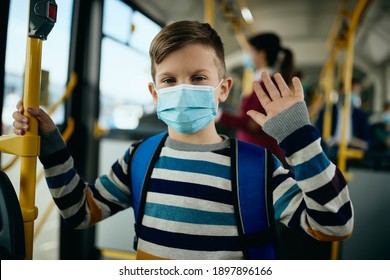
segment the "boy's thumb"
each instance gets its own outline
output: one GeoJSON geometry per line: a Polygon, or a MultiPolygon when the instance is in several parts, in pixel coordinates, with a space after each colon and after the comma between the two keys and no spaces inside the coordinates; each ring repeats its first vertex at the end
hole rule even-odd
{"type": "Polygon", "coordinates": [[[254,110],[249,110],[247,113],[247,115],[251,117],[255,122],[261,126],[263,126],[266,121],[266,116],[263,114],[254,110]]]}
{"type": "Polygon", "coordinates": [[[38,108],[33,108],[29,107],[28,109],[27,107],[27,112],[32,116],[38,119],[40,118],[40,109],[38,108]]]}

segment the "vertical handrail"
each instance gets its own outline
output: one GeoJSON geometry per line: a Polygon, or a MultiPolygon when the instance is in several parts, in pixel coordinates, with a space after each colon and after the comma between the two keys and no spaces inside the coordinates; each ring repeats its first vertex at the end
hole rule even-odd
{"type": "MultiPolygon", "coordinates": [[[[57,6],[54,0],[38,1],[40,0],[29,0],[29,15],[25,70],[24,83],[23,102],[24,108],[32,107],[37,109],[40,104],[41,71],[42,49],[42,41],[47,39],[47,37],[54,25],[57,15],[57,6]]],[[[32,155],[22,155],[20,169],[20,190],[19,199],[24,225],[25,242],[26,252],[26,259],[32,259],[33,253],[34,222],[38,215],[38,210],[35,204],[36,176],[37,158],[39,154],[40,140],[38,133],[38,120],[33,117],[27,112],[24,113],[30,118],[29,124],[30,128],[23,137],[29,139],[28,145],[34,144],[37,148],[37,153],[32,155]]],[[[27,146],[27,141],[23,141],[22,146],[25,142],[27,146]]]]}
{"type": "MultiPolygon", "coordinates": [[[[26,249],[26,259],[32,259],[33,251],[33,244],[34,222],[38,214],[38,210],[35,206],[36,171],[37,160],[36,156],[21,156],[20,169],[20,192],[19,197],[22,213],[24,225],[24,229],[26,249]]],[[[38,108],[39,104],[41,69],[42,41],[41,39],[29,37],[27,41],[27,50],[25,71],[24,94],[23,100],[25,108],[31,107],[38,108]]],[[[39,148],[38,124],[37,120],[26,113],[26,115],[30,117],[30,130],[26,132],[26,136],[32,136],[30,141],[38,141],[37,145],[39,148]]]]}
{"type": "MultiPolygon", "coordinates": [[[[343,80],[344,88],[345,100],[349,101],[351,97],[352,83],[352,78],[354,55],[354,51],[355,35],[358,24],[361,18],[363,13],[366,9],[371,0],[359,0],[353,12],[349,18],[349,25],[346,34],[346,43],[345,41],[346,54],[343,80]]],[[[351,106],[351,102],[344,102],[341,140],[339,148],[338,165],[339,169],[343,172],[345,172],[348,158],[361,158],[365,155],[361,150],[352,149],[347,147],[347,126],[350,119],[351,106]]]]}
{"type": "Polygon", "coordinates": [[[215,26],[215,5],[214,0],[204,0],[204,22],[206,22],[210,24],[214,29],[215,26]]]}

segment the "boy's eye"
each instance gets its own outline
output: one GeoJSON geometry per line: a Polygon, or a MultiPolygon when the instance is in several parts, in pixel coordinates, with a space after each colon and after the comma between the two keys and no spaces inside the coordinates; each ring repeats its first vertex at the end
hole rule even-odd
{"type": "Polygon", "coordinates": [[[195,76],[193,79],[193,81],[198,82],[200,82],[205,80],[207,79],[203,76],[195,76]]]}
{"type": "Polygon", "coordinates": [[[171,83],[175,83],[175,80],[172,78],[167,78],[163,80],[162,79],[162,83],[170,84],[171,83]]]}

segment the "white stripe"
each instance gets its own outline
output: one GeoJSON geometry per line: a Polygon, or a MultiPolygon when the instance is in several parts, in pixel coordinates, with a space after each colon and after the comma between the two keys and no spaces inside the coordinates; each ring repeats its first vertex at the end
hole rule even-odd
{"type": "Polygon", "coordinates": [[[296,185],[296,181],[290,177],[288,177],[288,178],[277,186],[273,193],[273,201],[275,202],[287,192],[294,186],[296,185]]]}
{"type": "Polygon", "coordinates": [[[320,143],[321,139],[320,138],[315,141],[311,143],[304,148],[296,152],[289,157],[288,156],[287,161],[291,166],[295,166],[303,163],[309,160],[315,156],[322,152],[321,144],[320,143]]]}
{"type": "Polygon", "coordinates": [[[233,260],[236,259],[243,259],[243,255],[241,251],[196,251],[180,249],[162,246],[145,241],[140,238],[138,245],[139,250],[143,251],[151,255],[156,256],[162,258],[180,260],[197,260],[195,259],[204,260],[229,259],[233,260]]]}
{"type": "Polygon", "coordinates": [[[156,229],[168,232],[187,234],[203,236],[227,236],[231,237],[234,236],[238,236],[237,226],[227,226],[205,225],[195,224],[164,220],[163,219],[155,218],[150,216],[144,215],[142,222],[143,225],[156,229]]]}
{"type": "Polygon", "coordinates": [[[222,178],[203,174],[187,172],[171,170],[155,168],[154,169],[151,177],[153,178],[166,180],[168,179],[172,181],[181,182],[187,182],[214,187],[220,189],[227,190],[231,191],[231,181],[227,179],[222,178]]]}
{"type": "Polygon", "coordinates": [[[62,164],[57,165],[50,168],[45,169],[46,178],[47,177],[51,177],[64,174],[65,173],[72,169],[74,165],[73,158],[71,157],[69,157],[67,161],[66,161],[62,164]]]}
{"type": "Polygon", "coordinates": [[[112,168],[107,176],[107,177],[115,186],[123,192],[128,195],[130,195],[130,191],[129,187],[122,183],[120,180],[113,171],[112,168]]]}
{"type": "Polygon", "coordinates": [[[78,175],[76,174],[69,183],[70,184],[57,188],[49,188],[50,192],[54,199],[55,198],[60,198],[70,193],[76,188],[78,183],[80,179],[78,175]]]}
{"type": "Polygon", "coordinates": [[[155,203],[165,205],[181,207],[189,209],[201,210],[206,211],[220,213],[234,213],[234,209],[232,205],[217,202],[195,198],[166,194],[157,193],[149,191],[147,195],[147,202],[155,203]]]}
{"type": "Polygon", "coordinates": [[[201,152],[195,151],[197,152],[191,151],[193,152],[187,151],[180,151],[176,150],[166,147],[164,147],[161,152],[160,157],[165,156],[173,158],[180,159],[197,160],[202,161],[209,162],[226,166],[230,166],[231,162],[231,160],[229,156],[225,156],[210,152],[201,152]]]}

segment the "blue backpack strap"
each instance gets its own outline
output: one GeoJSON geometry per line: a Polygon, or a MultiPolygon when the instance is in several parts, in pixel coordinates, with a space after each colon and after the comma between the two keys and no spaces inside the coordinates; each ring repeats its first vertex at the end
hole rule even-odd
{"type": "Polygon", "coordinates": [[[131,159],[130,167],[132,206],[134,211],[135,223],[135,232],[136,234],[134,244],[134,249],[136,249],[138,231],[137,226],[142,222],[141,220],[143,215],[145,204],[147,189],[144,187],[150,178],[154,164],[160,153],[162,147],[168,134],[167,132],[163,132],[146,139],[137,145],[136,148],[131,159]]]}
{"type": "Polygon", "coordinates": [[[268,166],[272,160],[272,155],[268,156],[268,151],[261,147],[241,141],[236,141],[232,142],[232,154],[232,171],[236,176],[237,180],[232,180],[233,194],[236,195],[235,199],[236,215],[238,228],[242,243],[244,255],[246,259],[276,259],[275,240],[276,240],[275,231],[272,198],[272,192],[269,186],[269,180],[272,175],[272,166],[268,166]]]}

